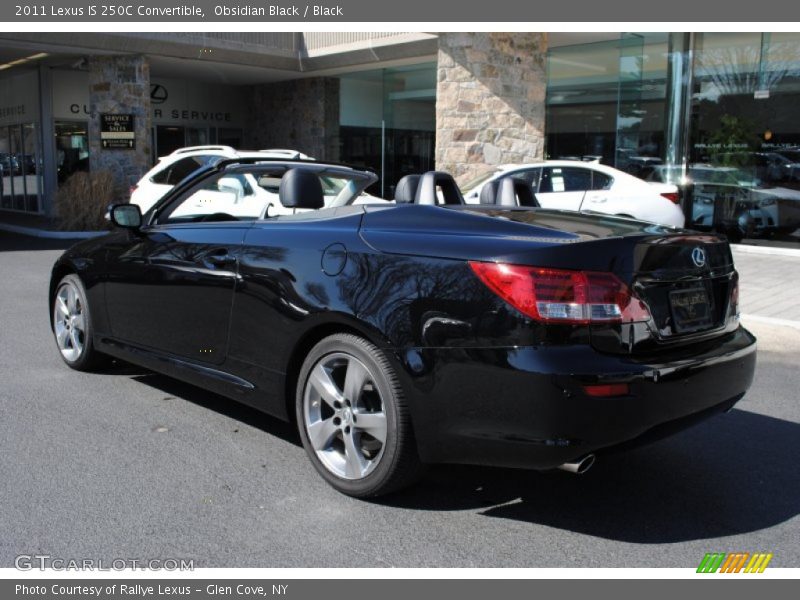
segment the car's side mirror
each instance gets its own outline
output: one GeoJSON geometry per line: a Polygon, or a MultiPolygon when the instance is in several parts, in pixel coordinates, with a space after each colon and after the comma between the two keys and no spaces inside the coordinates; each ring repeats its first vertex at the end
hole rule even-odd
{"type": "Polygon", "coordinates": [[[113,205],[110,210],[111,222],[116,226],[122,228],[136,230],[140,229],[142,224],[142,216],[140,207],[136,204],[127,204],[121,204],[113,205]]]}

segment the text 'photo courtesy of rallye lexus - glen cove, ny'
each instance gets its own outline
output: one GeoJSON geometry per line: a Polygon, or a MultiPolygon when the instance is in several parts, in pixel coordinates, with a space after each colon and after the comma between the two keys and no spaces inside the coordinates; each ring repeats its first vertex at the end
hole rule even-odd
{"type": "Polygon", "coordinates": [[[137,203],[111,206],[112,232],[74,245],[54,265],[50,287],[50,319],[58,350],[70,368],[95,371],[115,357],[187,381],[295,423],[314,468],[337,490],[356,497],[375,497],[413,484],[427,463],[461,463],[583,473],[602,453],[657,439],[732,408],[751,386],[756,362],[756,340],[738,321],[738,277],[727,240],[722,236],[613,216],[541,208],[529,183],[513,177],[500,178],[482,190],[480,203],[468,205],[451,175],[437,171],[405,176],[397,185],[394,202],[372,199],[363,191],[378,179],[371,171],[302,159],[222,157],[197,169],[143,213],[137,203]],[[276,195],[283,208],[275,214],[241,196],[245,181],[276,195]]]}

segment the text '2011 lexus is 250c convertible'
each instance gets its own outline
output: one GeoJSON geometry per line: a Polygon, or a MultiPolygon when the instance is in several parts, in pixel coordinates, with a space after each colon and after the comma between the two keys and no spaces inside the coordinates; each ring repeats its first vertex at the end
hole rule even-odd
{"type": "Polygon", "coordinates": [[[427,463],[460,463],[583,472],[603,450],[658,438],[732,407],[751,385],[756,361],[756,339],[739,324],[737,274],[726,238],[611,216],[541,209],[527,184],[507,177],[482,196],[482,205],[466,205],[452,177],[436,171],[401,179],[394,203],[364,203],[363,191],[378,179],[372,172],[308,161],[222,159],[191,174],[143,215],[137,205],[121,204],[110,208],[111,233],[73,245],[54,264],[50,289],[50,318],[58,349],[70,368],[93,371],[114,357],[184,380],[296,424],[304,447],[318,473],[340,492],[359,497],[379,496],[412,484],[427,463]],[[277,192],[286,212],[269,218],[233,183],[245,177],[277,192]]]}

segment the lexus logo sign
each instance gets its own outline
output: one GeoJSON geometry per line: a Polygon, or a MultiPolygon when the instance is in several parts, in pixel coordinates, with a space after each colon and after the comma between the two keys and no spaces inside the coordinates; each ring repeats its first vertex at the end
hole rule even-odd
{"type": "Polygon", "coordinates": [[[168,94],[167,90],[163,85],[159,84],[152,84],[150,90],[150,98],[152,104],[161,104],[165,102],[168,98],[168,94]]]}
{"type": "Polygon", "coordinates": [[[696,267],[701,268],[705,265],[707,260],[705,252],[703,248],[699,247],[695,247],[692,251],[691,256],[692,260],[696,267]]]}

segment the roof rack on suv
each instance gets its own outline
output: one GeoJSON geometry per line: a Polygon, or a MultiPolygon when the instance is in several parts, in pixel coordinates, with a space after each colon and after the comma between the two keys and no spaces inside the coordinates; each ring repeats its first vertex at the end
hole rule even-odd
{"type": "Polygon", "coordinates": [[[273,149],[264,149],[258,150],[258,152],[269,153],[276,157],[285,157],[290,159],[294,159],[313,160],[312,158],[296,150],[288,149],[275,148],[273,149]]]}
{"type": "Polygon", "coordinates": [[[185,147],[180,148],[172,152],[171,155],[177,155],[197,151],[222,151],[227,152],[234,153],[236,152],[232,147],[224,145],[202,145],[198,146],[185,147]]]}

